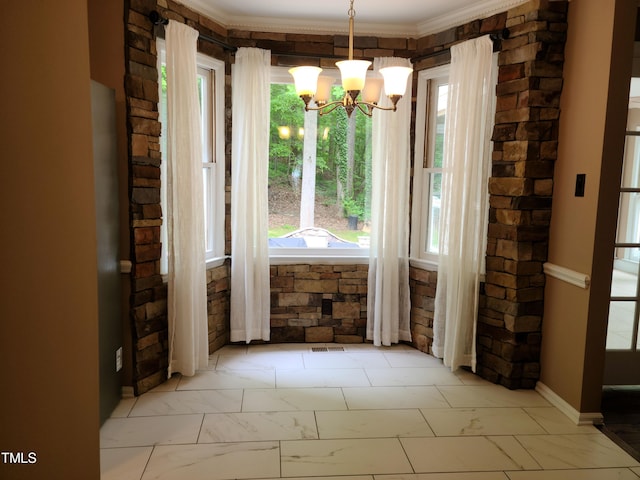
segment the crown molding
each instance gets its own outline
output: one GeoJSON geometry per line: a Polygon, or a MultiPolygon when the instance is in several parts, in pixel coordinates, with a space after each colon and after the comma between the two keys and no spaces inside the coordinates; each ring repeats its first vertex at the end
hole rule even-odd
{"type": "MultiPolygon", "coordinates": [[[[356,36],[368,36],[418,38],[445,30],[474,20],[488,17],[525,3],[531,0],[478,0],[465,7],[437,17],[413,24],[383,24],[356,20],[356,36]]],[[[253,31],[264,31],[278,33],[337,34],[348,34],[348,24],[347,19],[336,21],[313,19],[306,20],[231,14],[216,7],[211,0],[183,0],[184,5],[217,22],[226,28],[253,31]]]]}
{"type": "Polygon", "coordinates": [[[457,26],[462,25],[475,20],[489,17],[498,13],[503,12],[520,5],[526,3],[531,0],[484,0],[486,1],[477,2],[458,10],[418,23],[416,28],[419,37],[421,37],[444,31],[457,26]]]}

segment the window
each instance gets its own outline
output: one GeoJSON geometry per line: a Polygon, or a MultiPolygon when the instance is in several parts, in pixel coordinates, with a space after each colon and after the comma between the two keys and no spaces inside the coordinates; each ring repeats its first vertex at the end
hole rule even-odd
{"type": "MultiPolygon", "coordinates": [[[[269,164],[269,242],[271,255],[338,256],[368,256],[371,183],[371,118],[354,111],[349,119],[342,107],[323,117],[314,111],[305,113],[303,101],[296,95],[292,80],[286,69],[274,67],[272,72],[269,164]]],[[[336,84],[331,91],[333,99],[341,99],[345,92],[336,84]]]]}
{"type": "Polygon", "coordinates": [[[413,199],[411,253],[412,259],[425,261],[429,263],[437,263],[439,249],[442,164],[448,89],[448,65],[420,72],[418,88],[414,177],[413,184],[413,199]]]}
{"type": "MultiPolygon", "coordinates": [[[[197,81],[201,112],[201,124],[203,181],[204,211],[205,246],[206,260],[211,261],[224,255],[225,241],[225,168],[224,145],[224,63],[198,53],[197,60],[198,64],[197,81]]],[[[159,105],[159,112],[162,129],[160,142],[163,159],[161,166],[161,203],[163,207],[163,215],[166,215],[167,196],[166,187],[166,134],[166,113],[167,109],[165,45],[163,39],[158,39],[159,79],[160,98],[159,105]]],[[[167,249],[163,248],[161,260],[161,273],[166,274],[168,269],[167,249]]],[[[165,221],[161,228],[161,243],[166,246],[168,241],[165,221]]]]}

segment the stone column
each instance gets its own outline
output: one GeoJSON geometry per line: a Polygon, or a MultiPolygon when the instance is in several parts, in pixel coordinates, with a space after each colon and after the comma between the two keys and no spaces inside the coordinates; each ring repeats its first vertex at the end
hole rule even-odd
{"type": "Polygon", "coordinates": [[[544,284],[543,264],[547,259],[554,165],[557,154],[559,108],[567,24],[567,1],[533,0],[508,12],[507,25],[511,34],[509,39],[503,41],[499,59],[499,70],[492,173],[489,184],[490,202],[486,277],[478,321],[478,373],[486,379],[513,388],[533,388],[539,376],[544,284]]]}

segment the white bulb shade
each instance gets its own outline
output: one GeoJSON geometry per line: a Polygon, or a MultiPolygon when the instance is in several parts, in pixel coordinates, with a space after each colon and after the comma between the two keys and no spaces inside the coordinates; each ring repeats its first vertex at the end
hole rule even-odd
{"type": "Polygon", "coordinates": [[[289,73],[293,76],[295,85],[296,92],[299,96],[306,95],[312,96],[316,93],[318,77],[322,69],[318,67],[308,66],[302,66],[289,69],[289,73]]]}
{"type": "Polygon", "coordinates": [[[384,78],[384,85],[386,96],[396,95],[403,96],[406,90],[408,76],[412,73],[412,68],[406,67],[395,66],[379,69],[380,72],[384,78]]]}
{"type": "Polygon", "coordinates": [[[379,77],[367,77],[366,82],[364,88],[361,93],[361,97],[364,102],[369,103],[377,104],[379,100],[383,84],[383,79],[379,77]]]}
{"type": "Polygon", "coordinates": [[[335,79],[332,77],[323,75],[319,75],[317,83],[317,90],[315,96],[315,102],[328,102],[331,97],[331,88],[334,83],[335,79]]]}
{"type": "Polygon", "coordinates": [[[362,90],[364,87],[367,69],[371,65],[371,61],[359,60],[346,60],[344,61],[336,62],[336,66],[340,69],[343,89],[346,91],[355,90],[362,90]]]}

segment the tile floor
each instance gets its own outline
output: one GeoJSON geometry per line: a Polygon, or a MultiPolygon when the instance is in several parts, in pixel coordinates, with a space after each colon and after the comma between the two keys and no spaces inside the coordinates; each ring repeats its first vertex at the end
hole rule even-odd
{"type": "Polygon", "coordinates": [[[512,391],[486,382],[467,372],[452,373],[436,359],[404,345],[378,349],[369,345],[325,345],[327,351],[311,352],[318,344],[282,344],[278,345],[226,346],[210,357],[210,366],[193,377],[176,377],[138,398],[124,399],[101,429],[101,460],[102,480],[199,480],[300,478],[313,477],[319,480],[639,480],[640,464],[593,426],[576,426],[534,391],[512,391]]]}

